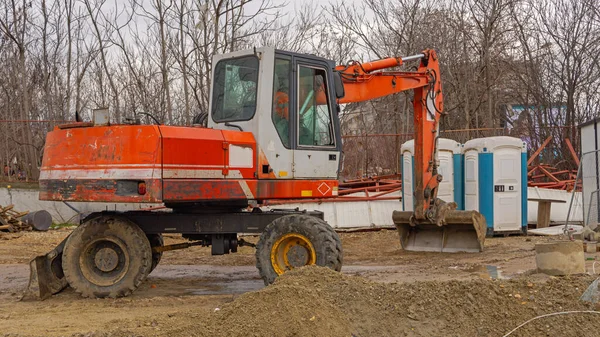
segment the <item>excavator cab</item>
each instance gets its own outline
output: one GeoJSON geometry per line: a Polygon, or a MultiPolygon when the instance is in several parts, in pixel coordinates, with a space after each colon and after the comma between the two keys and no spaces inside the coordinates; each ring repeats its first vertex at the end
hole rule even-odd
{"type": "MultiPolygon", "coordinates": [[[[268,47],[254,49],[213,56],[213,84],[211,88],[210,117],[208,121],[208,128],[227,130],[240,130],[252,132],[268,164],[265,168],[259,168],[259,178],[270,176],[275,179],[336,179],[341,165],[340,157],[342,140],[338,113],[339,109],[337,98],[341,95],[339,75],[333,71],[335,66],[333,62],[316,56],[283,51],[268,47]]],[[[323,197],[318,194],[312,197],[323,197]]]]}

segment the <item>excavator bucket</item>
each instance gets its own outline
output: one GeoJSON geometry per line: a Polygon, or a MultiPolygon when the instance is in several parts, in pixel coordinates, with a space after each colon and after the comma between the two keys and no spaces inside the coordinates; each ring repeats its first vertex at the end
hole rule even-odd
{"type": "Polygon", "coordinates": [[[401,244],[403,249],[410,251],[451,252],[481,252],[483,249],[486,231],[486,222],[484,217],[478,211],[466,211],[448,210],[443,216],[438,223],[433,223],[429,221],[419,221],[415,220],[413,212],[397,211],[393,211],[393,220],[399,232],[401,244]]]}
{"type": "Polygon", "coordinates": [[[65,243],[67,239],[64,239],[58,246],[45,255],[35,257],[34,259],[30,261],[30,275],[29,284],[25,294],[25,298],[43,300],[63,290],[68,284],[64,276],[62,268],[62,254],[65,243]]]}

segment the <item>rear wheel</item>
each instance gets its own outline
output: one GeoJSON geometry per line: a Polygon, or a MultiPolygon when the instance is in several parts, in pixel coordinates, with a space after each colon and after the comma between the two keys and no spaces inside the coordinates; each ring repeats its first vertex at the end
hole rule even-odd
{"type": "MultiPolygon", "coordinates": [[[[159,247],[164,246],[164,240],[162,234],[148,234],[147,237],[152,249],[156,247],[159,247]]],[[[154,270],[159,263],[162,257],[163,252],[152,252],[152,263],[150,271],[151,272],[154,270]]]]}
{"type": "Polygon", "coordinates": [[[144,232],[136,225],[124,219],[116,217],[98,217],[84,223],[74,230],[67,240],[63,253],[62,265],[65,276],[70,286],[84,297],[122,297],[131,294],[149,274],[152,264],[152,255],[150,243],[144,232]]]}
{"type": "Polygon", "coordinates": [[[341,242],[336,232],[324,221],[308,215],[288,215],[277,219],[267,226],[261,236],[256,248],[256,260],[258,270],[266,285],[273,283],[278,276],[291,269],[314,264],[330,268],[337,271],[341,271],[343,255],[341,242]]]}

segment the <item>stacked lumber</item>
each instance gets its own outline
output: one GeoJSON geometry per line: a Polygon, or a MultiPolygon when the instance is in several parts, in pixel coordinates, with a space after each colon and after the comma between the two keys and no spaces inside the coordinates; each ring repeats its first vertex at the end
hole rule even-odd
{"type": "Polygon", "coordinates": [[[20,219],[25,215],[28,214],[28,211],[23,212],[19,212],[14,209],[14,205],[9,205],[4,207],[0,204],[0,230],[5,231],[12,232],[27,231],[32,230],[32,226],[24,222],[20,219]]]}

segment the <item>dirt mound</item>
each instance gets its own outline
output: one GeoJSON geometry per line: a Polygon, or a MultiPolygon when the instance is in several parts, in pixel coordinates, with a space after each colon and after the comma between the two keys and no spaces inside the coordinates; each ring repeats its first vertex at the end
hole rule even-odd
{"type": "MultiPolygon", "coordinates": [[[[514,280],[489,280],[401,283],[385,284],[372,282],[360,277],[347,276],[324,268],[311,266],[288,272],[277,280],[275,284],[257,292],[246,293],[207,316],[178,319],[178,327],[167,334],[174,336],[355,336],[501,336],[525,321],[538,315],[565,310],[594,310],[590,305],[579,302],[578,298],[593,279],[588,276],[565,278],[544,278],[533,283],[526,279],[514,280]]],[[[580,314],[546,318],[530,323],[510,336],[575,336],[590,335],[600,330],[600,315],[580,314]]]]}
{"type": "MultiPolygon", "coordinates": [[[[527,275],[520,279],[508,280],[435,281],[400,283],[379,283],[355,276],[349,276],[323,268],[311,266],[288,272],[280,277],[274,284],[256,292],[248,292],[217,308],[200,302],[204,298],[195,296],[164,298],[138,299],[132,310],[149,311],[146,315],[116,318],[109,322],[72,336],[82,337],[170,336],[174,337],[193,336],[323,336],[338,337],[397,336],[502,336],[525,321],[537,316],[555,312],[575,310],[596,310],[595,306],[579,301],[579,297],[594,278],[586,275],[563,278],[556,278],[540,275],[527,275]],[[161,310],[150,310],[157,305],[161,310]],[[182,308],[178,303],[187,305],[182,308]]],[[[526,325],[510,336],[595,336],[600,329],[600,314],[577,314],[543,318],[526,325]]],[[[97,311],[111,310],[112,306],[116,308],[129,308],[134,300],[128,298],[102,302],[106,307],[97,311]]],[[[2,328],[0,321],[0,337],[2,328]]]]}

